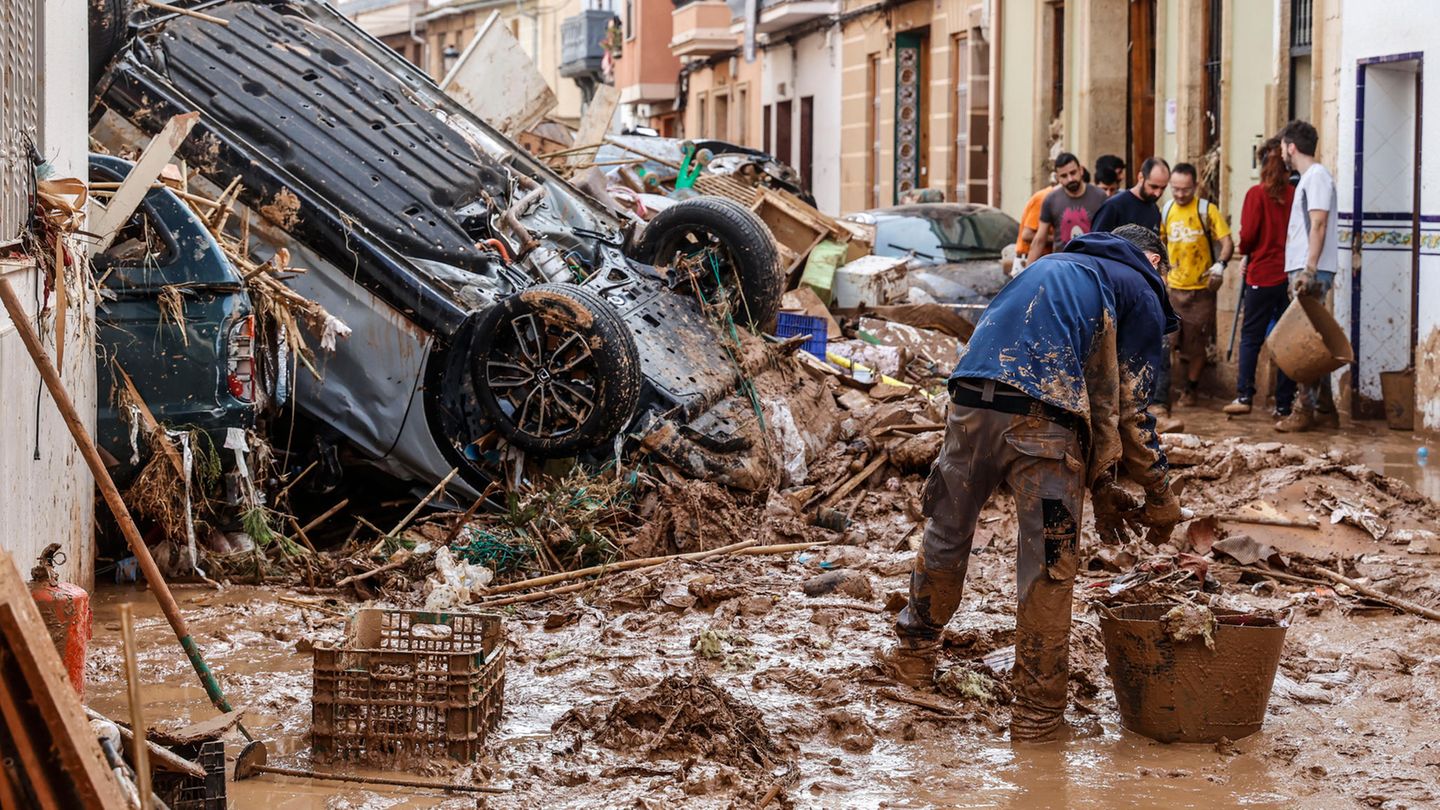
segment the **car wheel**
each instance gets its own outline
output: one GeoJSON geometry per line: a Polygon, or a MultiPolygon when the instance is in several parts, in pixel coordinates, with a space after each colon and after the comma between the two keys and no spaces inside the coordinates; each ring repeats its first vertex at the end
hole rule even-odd
{"type": "Polygon", "coordinates": [[[513,444],[535,455],[562,458],[605,446],[629,423],[637,408],[642,382],[638,352],[632,335],[616,311],[608,303],[582,287],[555,283],[531,287],[496,304],[479,321],[471,359],[477,396],[503,436],[513,444]]]}
{"type": "Polygon", "coordinates": [[[683,282],[692,286],[704,300],[712,303],[719,300],[721,289],[729,300],[730,311],[736,322],[762,329],[770,324],[779,308],[785,280],[774,238],[765,224],[752,212],[729,199],[718,197],[700,197],[680,202],[660,212],[645,227],[634,250],[635,259],[673,270],[689,268],[693,281],[683,282]]]}
{"type": "Polygon", "coordinates": [[[132,0],[91,0],[89,7],[89,76],[91,89],[97,85],[110,61],[120,50],[128,34],[128,22],[132,9],[132,0]]]}

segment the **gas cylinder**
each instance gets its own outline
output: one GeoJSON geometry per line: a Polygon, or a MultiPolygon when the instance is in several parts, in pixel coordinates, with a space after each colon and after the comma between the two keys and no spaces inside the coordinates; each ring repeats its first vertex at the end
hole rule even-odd
{"type": "Polygon", "coordinates": [[[59,582],[56,566],[64,564],[65,557],[58,544],[51,544],[42,553],[31,573],[31,593],[59,654],[70,682],[83,699],[84,675],[88,644],[92,636],[92,613],[89,594],[82,588],[72,583],[59,582]]]}

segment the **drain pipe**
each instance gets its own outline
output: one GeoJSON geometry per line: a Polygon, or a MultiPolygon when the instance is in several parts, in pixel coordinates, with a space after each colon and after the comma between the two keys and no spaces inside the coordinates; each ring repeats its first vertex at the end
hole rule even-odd
{"type": "Polygon", "coordinates": [[[416,4],[412,2],[408,5],[409,19],[409,36],[411,41],[419,44],[420,48],[420,53],[419,55],[421,67],[425,73],[429,74],[428,65],[429,61],[428,57],[429,51],[428,43],[424,38],[419,36],[416,29],[417,17],[415,11],[416,4]]]}

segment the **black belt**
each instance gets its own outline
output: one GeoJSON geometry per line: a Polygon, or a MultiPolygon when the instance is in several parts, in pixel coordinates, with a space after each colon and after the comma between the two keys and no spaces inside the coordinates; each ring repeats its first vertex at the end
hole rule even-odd
{"type": "Polygon", "coordinates": [[[1084,440],[1084,422],[1074,413],[1034,398],[1010,385],[992,380],[972,378],[951,379],[948,386],[951,400],[956,405],[988,409],[1011,414],[1045,419],[1074,432],[1084,440]]]}

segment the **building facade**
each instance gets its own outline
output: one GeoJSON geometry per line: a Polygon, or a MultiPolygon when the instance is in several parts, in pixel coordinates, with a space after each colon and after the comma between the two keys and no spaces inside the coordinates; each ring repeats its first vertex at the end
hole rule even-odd
{"type": "MultiPolygon", "coordinates": [[[[496,0],[347,0],[339,5],[342,12],[371,34],[427,72],[433,78],[440,81],[492,13],[499,12],[498,24],[507,26],[555,94],[558,102],[550,117],[572,125],[579,121],[584,101],[579,84],[562,74],[562,23],[588,7],[596,7],[596,0],[559,0],[555,2],[496,0]]],[[[601,0],[598,5],[609,8],[609,0],[601,0]]]]}
{"type": "MultiPolygon", "coordinates": [[[[8,316],[0,310],[0,437],[0,547],[14,556],[18,569],[26,572],[48,543],[60,543],[67,559],[60,571],[62,578],[90,589],[94,582],[94,486],[69,433],[8,316]]],[[[58,177],[87,177],[89,91],[86,48],[74,45],[87,39],[88,4],[81,0],[0,0],[0,21],[9,42],[19,44],[1,55],[6,70],[0,72],[6,104],[0,193],[5,243],[17,237],[29,216],[28,196],[33,180],[27,141],[32,140],[58,177]]],[[[61,379],[93,436],[96,403],[93,300],[79,298],[70,313],[61,379]]],[[[42,286],[36,268],[24,264],[2,263],[0,273],[32,312],[39,307],[42,286]]],[[[41,339],[54,357],[54,330],[47,317],[41,339]]]]}

